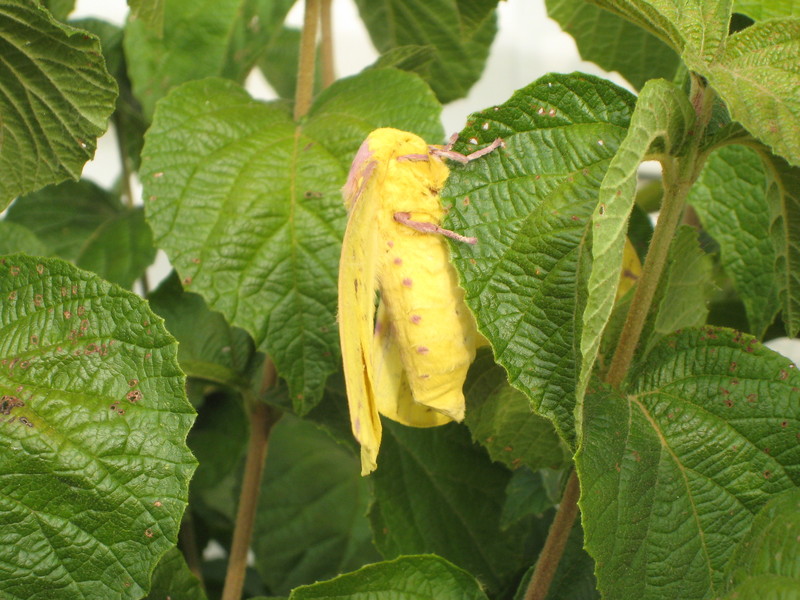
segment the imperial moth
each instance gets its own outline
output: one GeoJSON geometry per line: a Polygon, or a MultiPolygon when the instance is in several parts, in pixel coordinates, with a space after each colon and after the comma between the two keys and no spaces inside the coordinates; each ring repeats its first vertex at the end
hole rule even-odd
{"type": "Polygon", "coordinates": [[[441,147],[430,147],[415,134],[389,128],[373,130],[357,152],[343,191],[349,216],[343,242],[339,273],[339,329],[352,431],[361,446],[362,476],[376,469],[381,436],[380,414],[406,424],[421,427],[434,426],[464,418],[463,384],[477,347],[482,342],[450,261],[444,235],[472,244],[476,241],[442,229],[439,225],[445,213],[438,195],[450,172],[441,157],[466,161],[483,155],[502,144],[502,139],[466,157],[441,147]],[[376,318],[375,294],[381,292],[376,318]]]}

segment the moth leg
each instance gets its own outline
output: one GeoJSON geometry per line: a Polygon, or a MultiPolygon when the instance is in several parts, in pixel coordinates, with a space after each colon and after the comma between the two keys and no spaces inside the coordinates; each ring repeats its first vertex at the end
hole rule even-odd
{"type": "Polygon", "coordinates": [[[443,235],[457,241],[473,245],[477,243],[477,238],[464,236],[455,232],[443,228],[433,223],[415,221],[410,218],[412,216],[407,212],[398,212],[394,214],[394,220],[399,223],[407,226],[417,231],[424,233],[433,233],[443,235]]]}
{"type": "Polygon", "coordinates": [[[491,152],[499,147],[505,147],[505,141],[501,138],[496,138],[490,145],[466,155],[455,151],[451,149],[458,137],[458,134],[454,134],[447,145],[443,147],[433,146],[429,147],[431,154],[435,155],[439,157],[451,159],[462,164],[466,164],[491,152]]]}

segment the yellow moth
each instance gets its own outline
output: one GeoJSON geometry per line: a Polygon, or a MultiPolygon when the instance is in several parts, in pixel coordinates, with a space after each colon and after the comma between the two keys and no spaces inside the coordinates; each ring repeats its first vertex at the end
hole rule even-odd
{"type": "Polygon", "coordinates": [[[477,347],[483,339],[464,301],[464,295],[450,261],[444,235],[468,244],[477,241],[439,227],[444,214],[438,194],[450,173],[442,158],[468,162],[502,145],[502,139],[466,157],[451,151],[449,147],[429,146],[415,134],[389,128],[373,130],[356,154],[343,193],[349,216],[343,243],[339,273],[339,329],[352,431],[360,444],[363,476],[375,469],[382,434],[379,413],[407,425],[429,427],[464,418],[463,384],[477,347]],[[376,292],[381,294],[376,312],[376,292]]]}

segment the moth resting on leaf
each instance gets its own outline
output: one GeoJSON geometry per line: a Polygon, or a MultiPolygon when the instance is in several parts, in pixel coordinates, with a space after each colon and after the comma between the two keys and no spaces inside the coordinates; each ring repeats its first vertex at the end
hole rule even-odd
{"type": "Polygon", "coordinates": [[[440,228],[444,212],[438,195],[450,173],[442,158],[465,162],[486,154],[502,144],[502,139],[468,156],[452,152],[449,147],[430,146],[415,134],[385,127],[372,132],[356,153],[343,193],[349,216],[343,242],[338,281],[340,338],[352,430],[361,447],[362,476],[374,471],[382,432],[379,413],[409,426],[428,427],[464,419],[463,383],[478,346],[485,341],[477,331],[474,319],[464,302],[464,291],[459,287],[444,236],[469,244],[477,241],[440,228]],[[381,292],[377,312],[375,304],[376,291],[381,292]]]}

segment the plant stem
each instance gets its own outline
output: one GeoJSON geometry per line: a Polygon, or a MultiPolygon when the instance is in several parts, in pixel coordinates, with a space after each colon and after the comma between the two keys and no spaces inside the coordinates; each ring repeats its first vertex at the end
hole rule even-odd
{"type": "Polygon", "coordinates": [[[332,13],[331,8],[332,4],[332,0],[322,0],[321,13],[321,48],[322,70],[322,85],[324,89],[332,84],[335,80],[334,52],[333,45],[332,20],[332,13]]]}
{"type": "Polygon", "coordinates": [[[303,30],[300,45],[300,51],[294,113],[294,119],[298,120],[307,114],[310,108],[313,96],[316,50],[317,29],[320,19],[320,0],[306,0],[303,30]]]}
{"type": "MultiPolygon", "coordinates": [[[[676,181],[665,182],[663,201],[641,276],[638,282],[622,332],[606,378],[607,383],[617,388],[623,380],[629,368],[650,308],[655,292],[667,261],[669,247],[681,218],[689,186],[676,181]]],[[[665,179],[668,171],[665,167],[665,179]]]]}
{"type": "Polygon", "coordinates": [[[525,594],[524,600],[544,600],[547,594],[559,563],[578,512],[578,501],[580,493],[579,482],[576,473],[573,469],[566,486],[558,510],[550,528],[544,547],[541,552],[525,594]]]}
{"type": "MultiPolygon", "coordinates": [[[[250,437],[245,466],[243,482],[240,494],[236,520],[230,552],[224,587],[221,600],[241,600],[247,564],[247,556],[251,541],[263,470],[268,448],[268,440],[271,429],[280,416],[275,409],[256,398],[251,404],[250,421],[250,437]]],[[[265,362],[262,392],[273,386],[276,378],[274,365],[268,357],[265,362]]]]}

